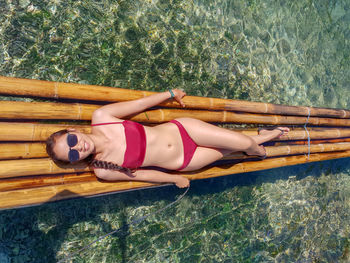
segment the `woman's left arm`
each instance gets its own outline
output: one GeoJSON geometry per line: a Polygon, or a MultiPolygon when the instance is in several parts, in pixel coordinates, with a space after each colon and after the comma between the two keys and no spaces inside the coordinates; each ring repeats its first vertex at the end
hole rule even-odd
{"type": "Polygon", "coordinates": [[[164,92],[151,95],[140,99],[129,101],[123,102],[119,102],[111,104],[106,105],[96,110],[93,114],[93,118],[99,118],[103,116],[110,116],[118,118],[123,118],[130,115],[136,114],[145,110],[149,108],[157,105],[172,97],[183,107],[185,106],[182,101],[182,99],[186,94],[185,92],[179,89],[175,89],[173,90],[164,92]]]}
{"type": "Polygon", "coordinates": [[[174,183],[177,187],[181,188],[188,187],[190,183],[189,179],[179,174],[172,174],[157,170],[147,169],[138,169],[131,174],[125,172],[108,170],[98,168],[93,170],[97,177],[104,180],[111,181],[140,181],[160,183],[174,183]]]}

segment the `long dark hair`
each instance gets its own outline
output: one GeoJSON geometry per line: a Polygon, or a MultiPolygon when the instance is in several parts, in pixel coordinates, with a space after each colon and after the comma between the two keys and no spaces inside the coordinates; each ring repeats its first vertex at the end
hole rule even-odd
{"type": "MultiPolygon", "coordinates": [[[[119,171],[124,172],[130,175],[131,175],[134,170],[120,166],[114,163],[95,159],[93,154],[91,154],[83,160],[82,160],[78,163],[84,163],[95,168],[100,168],[110,170],[119,171]]],[[[70,162],[69,161],[65,161],[58,159],[53,149],[56,143],[57,138],[66,134],[70,132],[66,129],[64,129],[56,132],[50,135],[46,141],[46,151],[52,160],[59,166],[64,166],[70,164],[70,162]]]]}

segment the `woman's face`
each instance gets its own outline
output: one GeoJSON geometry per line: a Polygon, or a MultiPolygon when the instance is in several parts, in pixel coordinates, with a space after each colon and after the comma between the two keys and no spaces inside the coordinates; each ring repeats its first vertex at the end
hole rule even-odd
{"type": "Polygon", "coordinates": [[[94,152],[94,144],[90,137],[83,133],[74,130],[57,138],[56,137],[55,145],[53,150],[59,160],[72,162],[73,163],[84,159],[94,152]]]}

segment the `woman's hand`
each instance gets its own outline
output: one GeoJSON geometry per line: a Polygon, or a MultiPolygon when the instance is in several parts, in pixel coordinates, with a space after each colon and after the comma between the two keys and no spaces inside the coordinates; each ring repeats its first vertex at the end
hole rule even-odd
{"type": "Polygon", "coordinates": [[[175,185],[180,188],[184,188],[189,186],[190,182],[188,178],[181,176],[179,176],[175,182],[175,185]]]}
{"type": "Polygon", "coordinates": [[[174,98],[173,99],[177,101],[182,107],[185,107],[185,105],[182,101],[182,99],[186,94],[183,90],[179,89],[173,89],[172,91],[174,95],[174,98]]]}

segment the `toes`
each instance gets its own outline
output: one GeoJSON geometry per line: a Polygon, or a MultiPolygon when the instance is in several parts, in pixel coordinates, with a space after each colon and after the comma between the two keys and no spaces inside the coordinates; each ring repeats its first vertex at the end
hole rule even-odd
{"type": "Polygon", "coordinates": [[[280,127],[281,131],[282,129],[285,134],[286,134],[291,130],[287,127],[280,127]]]}
{"type": "Polygon", "coordinates": [[[288,127],[278,127],[277,129],[282,133],[278,136],[281,137],[283,135],[287,135],[290,130],[288,127]]]}

